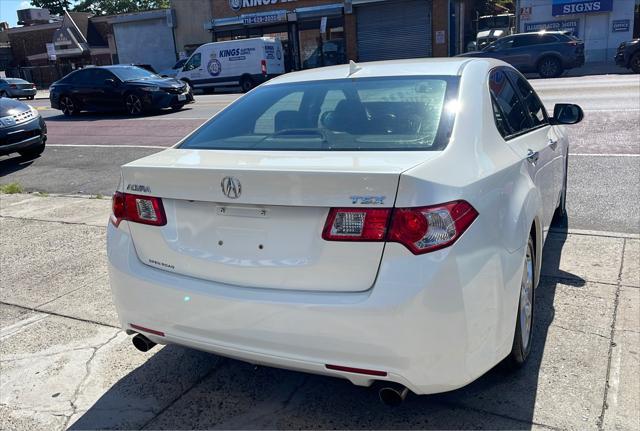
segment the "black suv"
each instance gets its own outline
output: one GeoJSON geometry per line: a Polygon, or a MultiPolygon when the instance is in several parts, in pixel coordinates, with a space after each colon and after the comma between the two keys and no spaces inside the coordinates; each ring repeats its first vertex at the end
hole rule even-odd
{"type": "Polygon", "coordinates": [[[543,32],[517,34],[504,37],[487,46],[481,51],[471,52],[459,55],[465,57],[487,57],[499,59],[511,64],[522,73],[537,73],[544,78],[551,78],[560,76],[565,70],[583,66],[585,61],[584,52],[584,43],[579,39],[566,32],[556,31],[541,31],[543,32]]]}
{"type": "Polygon", "coordinates": [[[635,39],[630,41],[624,42],[619,45],[615,58],[616,64],[623,67],[631,69],[635,73],[640,73],[640,39],[635,39]]]}

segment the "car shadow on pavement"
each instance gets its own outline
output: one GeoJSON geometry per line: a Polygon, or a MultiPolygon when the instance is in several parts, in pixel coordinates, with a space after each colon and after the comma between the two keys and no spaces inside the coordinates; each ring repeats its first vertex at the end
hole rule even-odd
{"type": "Polygon", "coordinates": [[[151,111],[138,116],[132,116],[120,111],[106,111],[102,112],[90,111],[81,112],[78,114],[71,116],[66,116],[61,113],[58,115],[50,116],[44,119],[47,122],[81,122],[107,120],[117,120],[138,119],[142,120],[146,118],[162,117],[180,112],[187,112],[193,108],[191,108],[186,106],[179,111],[174,111],[170,109],[166,109],[155,111],[151,111]]]}
{"type": "Polygon", "coordinates": [[[17,154],[6,156],[0,156],[0,178],[10,174],[14,173],[31,166],[38,157],[33,157],[29,158],[21,156],[17,154]]]}
{"type": "Polygon", "coordinates": [[[187,429],[310,429],[531,429],[533,421],[539,382],[550,380],[550,373],[541,375],[541,365],[549,328],[555,317],[554,302],[557,281],[577,287],[586,284],[580,277],[560,271],[560,258],[563,245],[567,237],[567,228],[559,226],[550,234],[544,249],[544,274],[558,274],[559,278],[544,276],[540,281],[536,296],[534,332],[532,352],[523,368],[510,372],[505,365],[500,364],[466,387],[448,393],[424,396],[410,395],[401,406],[393,408],[382,405],[378,399],[377,384],[372,388],[357,387],[342,379],[310,375],[265,367],[256,367],[245,363],[175,346],[169,346],[151,351],[148,361],[114,384],[70,429],[117,428],[187,429]],[[201,367],[197,379],[193,375],[194,363],[201,367]]]}

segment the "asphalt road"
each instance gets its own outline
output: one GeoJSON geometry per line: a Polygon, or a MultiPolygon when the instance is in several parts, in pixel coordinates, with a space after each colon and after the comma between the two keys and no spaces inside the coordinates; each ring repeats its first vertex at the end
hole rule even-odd
{"type": "MultiPolygon", "coordinates": [[[[557,102],[579,103],[585,111],[585,120],[580,124],[569,128],[571,140],[571,154],[569,168],[569,228],[637,233],[640,229],[640,86],[640,75],[602,75],[597,76],[531,81],[550,111],[557,102]]],[[[37,100],[33,103],[47,121],[49,132],[48,148],[40,158],[29,161],[16,156],[0,156],[0,183],[19,182],[26,190],[68,194],[94,194],[111,195],[119,180],[119,166],[172,145],[239,96],[235,94],[196,95],[196,103],[177,113],[166,112],[142,118],[131,119],[119,114],[85,114],[69,119],[51,109],[47,100],[37,100]]]]}

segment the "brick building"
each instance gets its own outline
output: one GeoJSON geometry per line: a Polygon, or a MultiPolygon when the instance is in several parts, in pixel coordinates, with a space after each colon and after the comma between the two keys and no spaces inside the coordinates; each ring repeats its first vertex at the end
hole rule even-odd
{"type": "Polygon", "coordinates": [[[74,68],[89,64],[100,65],[111,64],[113,51],[108,45],[110,27],[98,25],[92,22],[91,13],[65,12],[62,20],[50,23],[39,24],[12,28],[7,31],[13,54],[13,67],[36,66],[53,64],[60,65],[68,65],[74,68]],[[52,44],[55,48],[55,57],[51,56],[52,51],[47,51],[47,44],[52,44]]]}

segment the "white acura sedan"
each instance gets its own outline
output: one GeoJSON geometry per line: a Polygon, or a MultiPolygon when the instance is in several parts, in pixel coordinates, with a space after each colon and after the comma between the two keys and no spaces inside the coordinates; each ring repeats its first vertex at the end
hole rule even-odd
{"type": "Polygon", "coordinates": [[[565,209],[568,143],[562,124],[575,124],[583,118],[578,105],[558,104],[550,117],[526,79],[512,67],[492,59],[453,58],[437,60],[412,60],[343,65],[283,75],[244,95],[172,148],[124,165],[108,229],[108,255],[111,286],[122,326],[134,337],[134,345],[145,352],[157,343],[182,345],[253,363],[345,378],[360,386],[386,380],[392,388],[380,392],[386,402],[399,402],[409,390],[419,394],[448,391],[470,383],[502,360],[522,365],[530,351],[543,244],[554,214],[565,209]]]}

